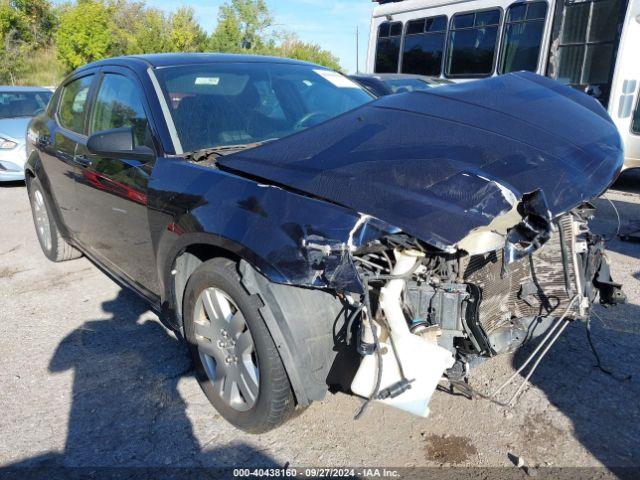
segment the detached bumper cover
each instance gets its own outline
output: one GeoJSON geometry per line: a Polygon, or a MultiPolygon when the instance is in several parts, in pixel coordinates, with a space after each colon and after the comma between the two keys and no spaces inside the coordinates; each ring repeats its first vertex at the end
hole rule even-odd
{"type": "Polygon", "coordinates": [[[510,211],[525,194],[539,190],[544,194],[551,217],[555,217],[602,193],[615,180],[623,164],[622,142],[615,126],[598,102],[581,93],[535,74],[522,72],[433,90],[385,97],[301,133],[220,159],[217,164],[224,169],[295,189],[376,217],[438,248],[449,251],[472,230],[489,225],[493,219],[510,211]]]}

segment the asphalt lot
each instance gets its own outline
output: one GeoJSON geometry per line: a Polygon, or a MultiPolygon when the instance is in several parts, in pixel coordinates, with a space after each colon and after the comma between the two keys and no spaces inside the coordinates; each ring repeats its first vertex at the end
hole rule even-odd
{"type": "MultiPolygon", "coordinates": [[[[84,259],[56,265],[47,261],[38,247],[24,185],[0,186],[0,393],[0,465],[131,466],[281,466],[288,462],[293,466],[495,466],[513,468],[508,454],[520,455],[531,466],[588,466],[601,467],[640,466],[640,243],[626,243],[613,239],[608,244],[615,279],[624,283],[630,304],[614,309],[595,309],[602,320],[594,319],[592,326],[594,340],[605,365],[615,373],[615,378],[598,370],[587,343],[584,325],[573,323],[540,366],[516,408],[508,409],[482,398],[471,400],[438,391],[431,403],[432,416],[424,420],[375,404],[359,422],[351,419],[360,402],[345,395],[331,395],[276,431],[254,437],[237,431],[222,420],[205,399],[191,373],[185,348],[157,319],[136,296],[124,291],[84,259]]],[[[640,227],[640,175],[626,176],[608,196],[620,211],[623,229],[640,227]]],[[[474,374],[473,387],[486,394],[508,377],[527,355],[520,353],[483,363],[474,374]]],[[[598,200],[599,213],[594,228],[612,238],[617,230],[616,216],[609,201],[598,200]]]]}

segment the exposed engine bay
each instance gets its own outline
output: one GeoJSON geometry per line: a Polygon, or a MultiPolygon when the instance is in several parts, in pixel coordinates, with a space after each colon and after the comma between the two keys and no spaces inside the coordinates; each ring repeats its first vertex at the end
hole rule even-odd
{"type": "Polygon", "coordinates": [[[364,358],[351,387],[353,392],[369,399],[379,400],[421,416],[428,415],[428,402],[443,375],[466,395],[471,391],[464,386],[471,366],[481,359],[512,351],[526,342],[556,328],[558,321],[567,322],[588,319],[591,306],[598,297],[602,305],[613,305],[626,301],[620,285],[612,280],[602,238],[589,232],[588,221],[595,211],[590,204],[584,204],[553,220],[536,214],[536,204],[545,200],[534,195],[523,199],[519,206],[522,221],[503,234],[503,247],[489,252],[471,254],[461,249],[455,253],[444,253],[403,234],[392,235],[362,247],[353,256],[367,290],[360,306],[362,310],[358,350],[364,358]]]}
{"type": "MultiPolygon", "coordinates": [[[[339,386],[368,400],[381,401],[422,416],[427,416],[429,399],[443,378],[467,397],[472,392],[467,381],[472,366],[482,360],[512,350],[535,337],[541,337],[525,364],[531,364],[527,380],[567,325],[576,320],[587,320],[594,300],[609,305],[625,301],[620,285],[612,281],[602,239],[589,231],[588,223],[594,209],[587,201],[602,194],[617,177],[624,158],[620,136],[606,112],[593,99],[529,73],[519,72],[476,82],[466,82],[428,93],[386,96],[338,118],[299,133],[240,152],[216,157],[215,168],[259,182],[262,190],[237,204],[263,217],[248,224],[265,226],[242,233],[242,243],[268,260],[260,271],[276,270],[269,276],[272,282],[322,291],[340,301],[340,311],[352,312],[347,325],[358,325],[358,355],[339,365],[350,374],[339,386]],[[277,241],[260,233],[267,230],[281,235],[277,241]],[[277,216],[263,206],[273,201],[277,216]],[[288,191],[285,202],[274,202],[288,191]]],[[[342,345],[331,331],[312,371],[323,371],[325,355],[339,351],[342,345]]],[[[293,331],[300,331],[299,315],[292,315],[293,331]]]]}

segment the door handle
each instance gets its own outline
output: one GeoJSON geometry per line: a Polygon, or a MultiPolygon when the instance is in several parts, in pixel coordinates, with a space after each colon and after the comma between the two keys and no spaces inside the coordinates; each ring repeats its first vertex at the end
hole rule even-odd
{"type": "Polygon", "coordinates": [[[92,162],[89,158],[83,155],[77,155],[75,156],[74,157],[74,162],[78,165],[86,168],[90,166],[92,162]]]}

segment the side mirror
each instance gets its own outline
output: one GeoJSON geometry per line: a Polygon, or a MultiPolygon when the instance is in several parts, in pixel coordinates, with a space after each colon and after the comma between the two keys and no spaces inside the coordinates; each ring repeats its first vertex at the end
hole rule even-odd
{"type": "Polygon", "coordinates": [[[150,161],[154,159],[155,155],[152,149],[146,146],[140,146],[134,147],[134,136],[133,129],[129,127],[124,127],[115,129],[97,132],[90,136],[87,142],[87,147],[90,153],[98,156],[131,159],[142,161],[150,161]]]}

